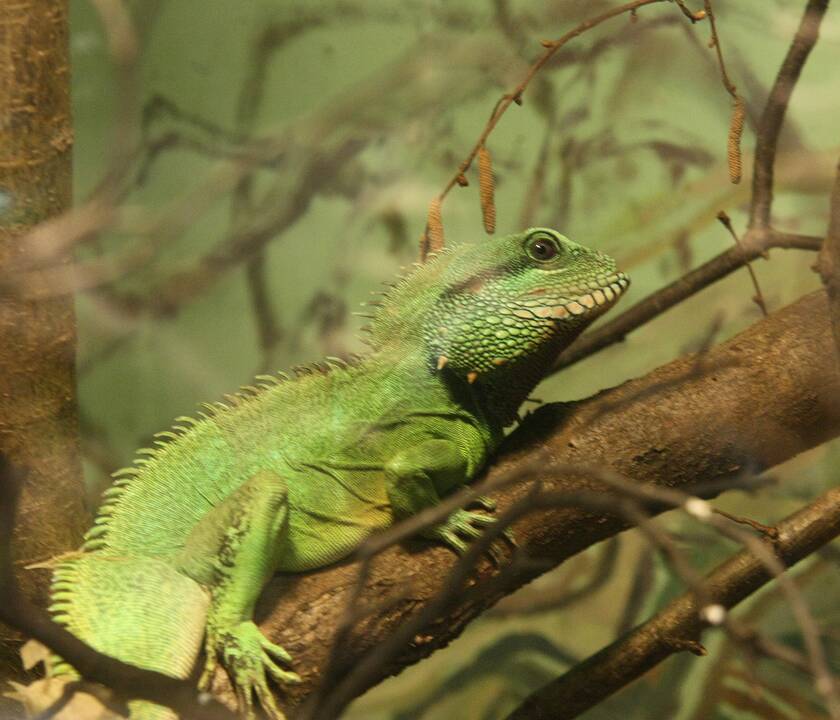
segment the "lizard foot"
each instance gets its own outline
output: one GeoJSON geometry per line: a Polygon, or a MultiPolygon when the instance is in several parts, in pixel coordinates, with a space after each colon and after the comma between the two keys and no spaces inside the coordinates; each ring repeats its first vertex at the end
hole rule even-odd
{"type": "MultiPolygon", "coordinates": [[[[422,534],[426,537],[442,541],[462,556],[469,548],[467,541],[479,538],[482,534],[483,529],[496,523],[497,519],[480,513],[463,510],[457,510],[443,523],[427,530],[422,534]]],[[[499,542],[493,542],[488,549],[488,553],[495,564],[500,565],[503,556],[499,542]]],[[[502,534],[515,548],[516,543],[511,531],[507,528],[502,534]]]]}
{"type": "Polygon", "coordinates": [[[232,627],[221,630],[208,629],[206,643],[207,661],[198,686],[202,689],[209,689],[214,673],[220,661],[228,673],[236,693],[239,713],[250,720],[255,717],[254,694],[271,720],[284,720],[285,716],[278,707],[267,681],[266,673],[280,684],[296,684],[302,680],[296,673],[284,670],[278,665],[278,661],[287,664],[292,660],[289,654],[281,647],[268,641],[253,621],[244,621],[232,627]]]}

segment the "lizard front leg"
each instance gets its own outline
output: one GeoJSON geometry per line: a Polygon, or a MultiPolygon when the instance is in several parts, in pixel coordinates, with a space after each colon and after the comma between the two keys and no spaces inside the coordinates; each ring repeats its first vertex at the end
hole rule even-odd
{"type": "MultiPolygon", "coordinates": [[[[439,504],[442,495],[464,484],[467,480],[467,461],[460,449],[455,443],[444,439],[429,439],[396,454],[385,465],[386,490],[396,519],[404,519],[424,509],[439,504]]],[[[495,518],[482,514],[460,509],[452,513],[445,522],[422,531],[421,536],[442,541],[462,555],[468,548],[466,540],[478,538],[483,528],[496,522],[495,518]]]]}
{"type": "Polygon", "coordinates": [[[254,716],[253,694],[272,718],[284,718],[267,683],[266,673],[280,683],[300,682],[299,676],[280,667],[279,663],[289,663],[291,659],[286,651],[266,638],[253,621],[254,606],[263,586],[274,572],[287,527],[288,509],[286,483],[274,472],[264,471],[252,477],[203,518],[190,535],[180,559],[182,571],[204,585],[210,592],[211,602],[207,618],[205,642],[206,664],[200,683],[202,687],[209,687],[218,663],[223,665],[230,677],[236,692],[240,711],[250,718],[254,716]]]}

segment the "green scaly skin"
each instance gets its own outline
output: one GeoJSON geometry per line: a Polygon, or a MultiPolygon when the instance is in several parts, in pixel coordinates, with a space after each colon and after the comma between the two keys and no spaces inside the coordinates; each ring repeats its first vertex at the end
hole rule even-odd
{"type": "MultiPolygon", "coordinates": [[[[133,467],[117,473],[80,552],[60,563],[54,573],[52,610],[56,619],[97,649],[135,665],[189,678],[203,645],[207,658],[201,682],[206,687],[219,663],[233,680],[242,714],[253,716],[255,698],[272,717],[282,717],[267,682],[296,683],[287,652],[264,637],[252,620],[255,602],[268,578],[277,571],[298,572],[324,566],[346,557],[367,536],[436,503],[474,477],[495,450],[523,400],[545,374],[560,351],[619,298],[629,282],[608,256],[581,246],[548,229],[535,229],[445,251],[399,281],[386,295],[370,329],[370,354],[348,366],[336,360],[285,382],[267,376],[228,405],[217,404],[199,419],[180,417],[174,431],[162,433],[156,449],[143,451],[133,467]]],[[[424,534],[462,552],[493,518],[461,509],[424,534]]],[[[167,718],[167,709],[140,701],[131,703],[132,718],[167,718]]],[[[58,661],[53,674],[72,674],[72,667],[58,661]]]]}

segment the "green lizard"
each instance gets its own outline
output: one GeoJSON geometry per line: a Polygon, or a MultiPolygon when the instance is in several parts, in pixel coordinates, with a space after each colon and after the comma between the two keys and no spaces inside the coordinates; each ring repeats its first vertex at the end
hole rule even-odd
{"type": "MultiPolygon", "coordinates": [[[[219,662],[231,676],[243,714],[253,716],[255,698],[275,719],[282,716],[267,682],[296,683],[287,652],[263,636],[253,621],[253,606],[272,573],[308,571],[346,558],[366,536],[430,506],[474,477],[500,442],[523,400],[549,369],[559,352],[620,297],[629,282],[606,254],[582,247],[549,228],[532,230],[444,251],[396,283],[383,299],[370,328],[370,354],[348,365],[336,360],[287,382],[261,375],[264,383],[198,419],[182,417],[172,432],[159,433],[158,448],[140,451],[134,467],[117,472],[80,551],[60,561],[54,572],[51,609],[56,620],[98,650],[138,666],[189,678],[203,646],[207,656],[200,684],[207,686],[219,662]]],[[[424,534],[463,552],[493,517],[461,509],[424,534]]],[[[137,700],[130,704],[132,718],[171,717],[167,709],[137,700]]],[[[58,658],[52,668],[53,675],[72,675],[73,669],[58,658]]]]}

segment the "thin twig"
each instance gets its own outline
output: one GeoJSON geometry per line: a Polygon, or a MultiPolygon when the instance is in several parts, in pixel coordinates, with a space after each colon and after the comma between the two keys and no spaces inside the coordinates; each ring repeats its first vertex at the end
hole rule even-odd
{"type": "Polygon", "coordinates": [[[736,88],[729,77],[726,67],[717,31],[716,23],[711,0],[704,0],[705,13],[710,25],[711,43],[715,49],[720,70],[722,82],[724,87],[733,99],[737,99],[737,93],[736,88]]]}
{"type": "MultiPolygon", "coordinates": [[[[751,279],[755,292],[755,294],[752,299],[759,307],[766,318],[768,314],[767,305],[759,285],[757,277],[750,261],[746,261],[745,264],[751,279]]],[[[732,224],[731,219],[725,211],[721,210],[717,213],[717,218],[721,223],[729,232],[734,241],[737,246],[741,246],[741,241],[736,233],[732,224]]]]}
{"type": "Polygon", "coordinates": [[[444,187],[438,197],[442,200],[458,183],[458,179],[468,171],[480,149],[512,103],[521,104],[523,93],[537,74],[555,55],[563,46],[576,37],[608,20],[621,14],[634,11],[643,6],[665,1],[663,0],[635,0],[609,10],[597,16],[585,20],[556,40],[542,42],[546,50],[529,68],[520,82],[497,101],[484,128],[469,153],[459,165],[457,170],[444,187]]]}
{"type": "Polygon", "coordinates": [[[775,526],[769,526],[747,517],[732,514],[714,507],[714,512],[728,519],[733,522],[740,524],[747,525],[763,535],[769,540],[774,541],[778,539],[779,535],[779,529],[775,526]]]}
{"type": "Polygon", "coordinates": [[[751,203],[748,227],[762,229],[770,226],[774,179],[774,165],[778,140],[791,95],[806,61],[818,38],[819,28],[830,0],[809,0],[798,29],[778,73],[759,122],[756,142],[751,203]]]}
{"type": "MultiPolygon", "coordinates": [[[[576,666],[560,678],[531,696],[510,716],[511,720],[572,719],[606,698],[673,654],[688,647],[685,643],[696,643],[702,633],[710,624],[708,615],[701,613],[702,606],[693,592],[687,592],[650,620],[576,666]]],[[[837,537],[840,532],[840,489],[834,489],[778,524],[779,537],[776,547],[785,567],[789,567],[837,537]]],[[[772,579],[774,575],[750,548],[735,555],[707,576],[703,584],[711,600],[725,609],[732,608],[772,579]]]]}

